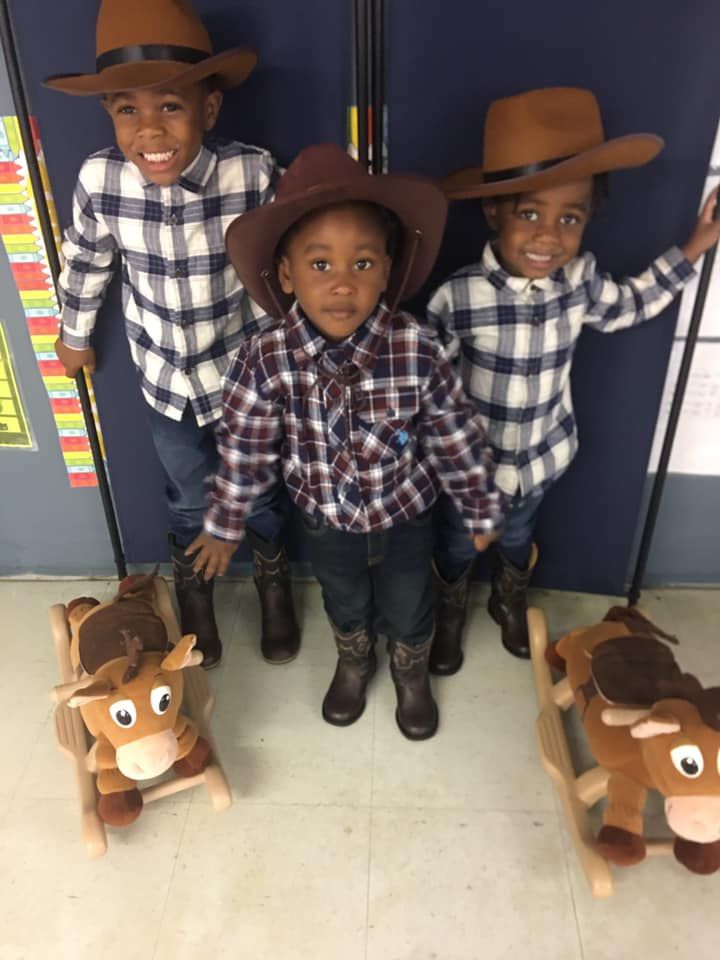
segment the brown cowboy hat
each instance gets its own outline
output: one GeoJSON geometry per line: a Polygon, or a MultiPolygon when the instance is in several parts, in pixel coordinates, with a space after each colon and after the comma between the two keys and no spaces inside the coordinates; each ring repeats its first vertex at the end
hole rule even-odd
{"type": "Polygon", "coordinates": [[[275,257],[278,244],[289,229],[306,214],[334,204],[349,202],[369,202],[387,209],[396,215],[402,228],[402,235],[394,256],[386,294],[392,309],[401,298],[410,296],[420,288],[432,269],[441,243],[447,211],[447,202],[441,190],[434,182],[418,176],[393,174],[371,175],[337,145],[325,144],[306,148],[298,155],[279,181],[275,201],[250,211],[232,222],[226,234],[226,246],[230,260],[251,297],[270,315],[277,316],[290,308],[293,299],[282,292],[278,281],[275,257]]]}
{"type": "Polygon", "coordinates": [[[97,22],[96,59],[96,73],[59,75],[47,78],[44,82],[45,86],[75,95],[90,95],[191,84],[213,76],[221,89],[237,86],[254,70],[257,58],[252,50],[236,48],[214,56],[209,34],[187,0],[102,0],[97,22]]]}
{"type": "Polygon", "coordinates": [[[455,199],[497,196],[556,186],[604,172],[643,165],[653,159],[665,144],[657,135],[643,133],[623,136],[609,140],[605,140],[598,102],[591,91],[578,88],[556,87],[535,90],[495,101],[489,107],[485,123],[483,164],[458,170],[445,178],[442,185],[448,197],[455,199]]]}

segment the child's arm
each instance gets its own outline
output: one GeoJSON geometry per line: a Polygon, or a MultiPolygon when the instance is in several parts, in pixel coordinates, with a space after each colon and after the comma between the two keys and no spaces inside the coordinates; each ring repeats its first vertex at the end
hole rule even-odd
{"type": "Polygon", "coordinates": [[[426,310],[428,325],[433,335],[439,338],[449,358],[453,361],[457,358],[460,346],[460,341],[453,329],[452,324],[454,312],[453,295],[453,286],[449,282],[444,284],[434,292],[429,301],[426,310]]]}
{"type": "Polygon", "coordinates": [[[90,343],[90,338],[105,291],[112,277],[116,243],[106,226],[96,218],[90,194],[84,182],[88,166],[81,170],[73,201],[73,222],[66,232],[62,250],[65,263],[59,281],[60,296],[62,304],[62,322],[60,335],[55,345],[56,353],[69,377],[75,377],[84,365],[93,373],[95,366],[95,355],[90,343]]]}
{"type": "Polygon", "coordinates": [[[660,314],[682,289],[695,272],[691,265],[720,238],[720,222],[712,219],[717,193],[713,191],[706,201],[696,227],[687,243],[682,248],[674,247],[656,259],[642,275],[617,284],[609,277],[596,272],[594,258],[586,254],[585,263],[585,280],[589,305],[586,322],[594,328],[607,333],[639,324],[660,314]]]}
{"type": "Polygon", "coordinates": [[[259,337],[240,348],[224,380],[222,416],[215,436],[220,460],[210,497],[210,505],[204,519],[204,532],[189,545],[185,555],[197,553],[193,567],[196,573],[203,571],[206,580],[226,572],[231,558],[243,536],[245,520],[254,500],[273,486],[278,480],[283,427],[283,404],[273,397],[268,385],[269,379],[259,349],[259,337]]]}
{"type": "Polygon", "coordinates": [[[505,506],[503,496],[494,483],[495,463],[484,432],[447,358],[439,348],[435,345],[436,357],[433,371],[424,391],[419,429],[419,445],[429,460],[444,490],[452,499],[463,517],[468,533],[473,539],[477,550],[482,551],[497,537],[503,525],[505,506]]]}

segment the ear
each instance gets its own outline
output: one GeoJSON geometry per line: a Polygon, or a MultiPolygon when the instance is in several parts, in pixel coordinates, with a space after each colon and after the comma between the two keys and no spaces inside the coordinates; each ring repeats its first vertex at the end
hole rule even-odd
{"type": "MultiPolygon", "coordinates": [[[[80,692],[84,692],[94,686],[96,682],[92,676],[85,676],[82,679],[55,686],[51,692],[51,699],[58,704],[70,702],[72,698],[80,692]]],[[[72,707],[75,704],[69,703],[72,707]]],[[[106,687],[108,693],[110,689],[106,687]]]]}
{"type": "Polygon", "coordinates": [[[633,738],[640,739],[649,739],[658,736],[666,735],[679,732],[682,729],[681,724],[675,717],[670,714],[654,713],[644,719],[638,721],[631,729],[631,734],[633,738]]]}
{"type": "Polygon", "coordinates": [[[498,228],[498,202],[493,198],[489,198],[482,201],[482,206],[484,215],[489,226],[493,231],[497,232],[498,228]]]}
{"type": "Polygon", "coordinates": [[[294,286],[291,278],[288,259],[286,256],[282,256],[278,264],[277,269],[278,280],[282,289],[283,293],[290,295],[294,294],[294,286]]]}
{"type": "Polygon", "coordinates": [[[205,130],[208,131],[212,130],[216,124],[223,98],[223,93],[219,90],[214,90],[206,95],[204,108],[205,114],[205,130]]]}
{"type": "Polygon", "coordinates": [[[161,669],[172,672],[181,670],[188,666],[197,665],[196,655],[200,656],[200,662],[202,662],[202,654],[193,650],[197,641],[196,635],[192,634],[188,634],[183,636],[170,653],[168,653],[161,663],[161,669]]]}
{"type": "Polygon", "coordinates": [[[601,712],[601,719],[604,725],[611,727],[627,726],[631,726],[641,720],[650,716],[650,708],[642,708],[608,707],[601,712]]]}
{"type": "Polygon", "coordinates": [[[107,698],[111,692],[110,687],[106,681],[96,681],[91,677],[86,677],[79,681],[58,686],[53,690],[53,699],[58,703],[66,702],[72,708],[76,708],[93,701],[107,698]]]}

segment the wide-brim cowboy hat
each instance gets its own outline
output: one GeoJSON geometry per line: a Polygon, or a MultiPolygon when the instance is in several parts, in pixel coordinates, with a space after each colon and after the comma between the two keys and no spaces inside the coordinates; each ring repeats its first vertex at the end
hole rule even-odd
{"type": "Polygon", "coordinates": [[[443,179],[443,188],[450,199],[462,199],[508,195],[556,186],[602,173],[643,165],[653,159],[664,146],[663,140],[654,134],[638,133],[606,140],[598,102],[591,91],[578,88],[556,87],[535,90],[495,101],[489,107],[485,123],[482,165],[462,168],[443,179]]]}
{"type": "Polygon", "coordinates": [[[393,260],[385,296],[392,309],[400,299],[409,297],[419,289],[427,278],[435,262],[441,242],[447,213],[447,201],[438,184],[420,176],[393,174],[371,175],[337,145],[328,144],[309,147],[302,151],[280,179],[274,202],[252,210],[233,221],[226,234],[226,246],[230,260],[251,297],[271,316],[284,315],[293,300],[281,291],[277,275],[276,252],[279,242],[291,227],[307,214],[325,207],[348,202],[369,202],[391,211],[399,219],[401,234],[393,260]]]}
{"type": "Polygon", "coordinates": [[[256,66],[257,58],[253,51],[239,47],[215,55],[207,31],[187,0],[102,0],[97,23],[96,56],[96,72],[91,74],[66,74],[49,77],[43,82],[46,86],[69,94],[85,96],[144,89],[187,86],[212,76],[219,89],[231,88],[243,82],[256,66]]]}

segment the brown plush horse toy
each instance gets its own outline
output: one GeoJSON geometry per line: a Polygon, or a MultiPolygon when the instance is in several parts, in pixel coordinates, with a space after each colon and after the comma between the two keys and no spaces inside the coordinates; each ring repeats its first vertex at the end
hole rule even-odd
{"type": "Polygon", "coordinates": [[[80,709],[85,725],[96,740],[93,752],[97,773],[98,813],[102,820],[113,826],[126,826],[138,818],[144,804],[137,782],[157,778],[172,768],[182,777],[200,774],[210,761],[210,747],[190,721],[179,714],[183,693],[183,667],[200,664],[203,655],[193,649],[196,637],[187,635],[172,649],[164,622],[153,609],[154,576],[125,578],[115,599],[102,605],[94,598],[78,598],[68,605],[68,618],[71,630],[71,663],[82,671],[79,680],[55,687],[55,700],[80,709]]]}
{"type": "Polygon", "coordinates": [[[608,860],[619,865],[631,865],[644,859],[643,816],[647,790],[653,787],[664,796],[666,820],[676,835],[674,850],[676,859],[694,873],[709,874],[720,869],[720,687],[704,689],[695,676],[682,673],[670,648],[659,638],[676,642],[634,609],[613,607],[602,622],[587,629],[573,631],[546,652],[551,665],[566,672],[591,749],[597,762],[610,773],[607,805],[597,842],[600,853],[608,860]]]}

